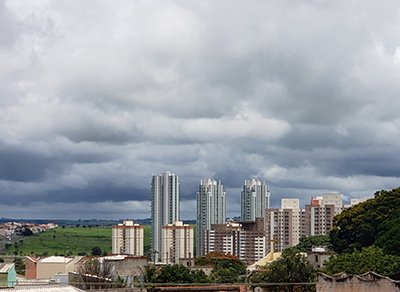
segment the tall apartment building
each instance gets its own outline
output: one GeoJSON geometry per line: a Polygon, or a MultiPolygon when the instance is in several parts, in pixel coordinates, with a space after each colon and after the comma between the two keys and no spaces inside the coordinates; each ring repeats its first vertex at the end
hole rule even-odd
{"type": "Polygon", "coordinates": [[[266,239],[263,227],[263,218],[257,218],[256,222],[229,222],[225,224],[213,224],[210,230],[204,230],[203,245],[205,254],[212,252],[216,252],[234,255],[247,264],[251,264],[265,257],[266,253],[266,239]]]}
{"type": "Polygon", "coordinates": [[[340,213],[343,209],[343,202],[340,194],[326,194],[313,198],[312,196],[310,203],[305,206],[304,219],[304,225],[303,236],[327,235],[332,228],[333,224],[333,220],[334,216],[340,213]]]}
{"type": "Polygon", "coordinates": [[[269,208],[269,200],[270,194],[267,185],[259,180],[254,178],[250,180],[246,180],[241,193],[241,222],[250,221],[254,221],[258,218],[264,217],[265,209],[269,208]]]}
{"type": "Polygon", "coordinates": [[[179,204],[179,189],[180,191],[179,177],[173,173],[167,171],[163,173],[152,176],[151,191],[152,200],[151,207],[152,229],[152,251],[158,255],[156,260],[160,260],[161,254],[163,254],[162,248],[161,233],[162,229],[161,227],[175,222],[179,220],[180,205],[179,204]]]}
{"type": "Polygon", "coordinates": [[[138,256],[144,256],[144,227],[134,223],[133,221],[127,220],[120,224],[112,226],[112,254],[124,254],[138,256]]]}
{"type": "Polygon", "coordinates": [[[193,227],[180,221],[177,221],[173,224],[169,224],[162,227],[162,248],[161,261],[168,264],[173,263],[179,263],[179,259],[184,258],[189,258],[189,259],[194,257],[194,234],[193,227]]]}
{"type": "Polygon", "coordinates": [[[301,233],[301,212],[299,204],[299,199],[287,199],[283,198],[281,201],[281,208],[272,208],[266,209],[264,221],[265,223],[265,230],[268,241],[267,244],[267,252],[271,251],[272,242],[273,242],[274,252],[282,252],[285,248],[298,245],[301,233]]]}
{"type": "Polygon", "coordinates": [[[226,217],[226,194],[220,180],[218,181],[211,179],[207,179],[205,180],[201,180],[198,191],[196,196],[197,202],[197,210],[196,233],[197,238],[196,243],[196,254],[200,255],[204,254],[203,242],[199,239],[201,239],[205,230],[210,230],[212,224],[221,224],[225,223],[226,217]]]}

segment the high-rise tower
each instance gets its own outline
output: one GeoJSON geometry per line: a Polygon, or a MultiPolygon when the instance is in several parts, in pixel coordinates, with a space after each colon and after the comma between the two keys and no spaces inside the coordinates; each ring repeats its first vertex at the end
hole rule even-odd
{"type": "Polygon", "coordinates": [[[203,238],[202,234],[204,230],[211,230],[211,224],[221,224],[225,223],[226,217],[226,194],[220,180],[218,181],[211,179],[207,179],[205,180],[201,180],[199,187],[199,190],[196,197],[197,201],[197,216],[196,225],[197,225],[196,232],[196,252],[197,256],[202,255],[203,253],[203,248],[204,244],[202,240],[203,238]]]}
{"type": "Polygon", "coordinates": [[[154,175],[152,177],[151,189],[152,199],[151,209],[152,227],[152,250],[157,257],[156,260],[160,259],[162,252],[162,244],[161,240],[162,226],[174,223],[179,220],[179,213],[180,209],[179,202],[179,177],[169,171],[163,173],[154,175]]]}
{"type": "Polygon", "coordinates": [[[269,208],[269,200],[270,194],[267,185],[259,180],[254,178],[250,180],[246,180],[241,193],[241,221],[254,221],[258,218],[264,217],[264,213],[267,208],[269,208]]]}

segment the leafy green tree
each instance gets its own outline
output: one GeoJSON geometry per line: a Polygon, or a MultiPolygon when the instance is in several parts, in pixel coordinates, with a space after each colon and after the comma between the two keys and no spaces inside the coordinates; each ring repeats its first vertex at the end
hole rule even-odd
{"type": "MultiPolygon", "coordinates": [[[[391,233],[390,228],[385,230],[384,228],[393,227],[393,224],[387,223],[398,217],[400,213],[400,188],[387,191],[382,191],[375,193],[375,198],[363,202],[345,210],[334,218],[334,225],[330,233],[330,237],[333,248],[337,253],[348,252],[352,252],[376,244],[375,242],[379,240],[380,236],[387,237],[391,233]]],[[[380,245],[384,244],[383,240],[379,241],[380,245]]]]}
{"type": "Polygon", "coordinates": [[[283,253],[281,258],[273,262],[262,270],[254,274],[250,278],[250,282],[255,283],[265,282],[268,283],[308,283],[313,281],[315,277],[315,271],[309,263],[305,255],[298,252],[294,249],[286,249],[283,253]]]}
{"type": "Polygon", "coordinates": [[[182,265],[170,265],[159,268],[152,266],[146,266],[143,271],[144,281],[147,283],[207,283],[211,281],[207,275],[201,270],[192,270],[189,268],[182,265]]]}
{"type": "Polygon", "coordinates": [[[374,246],[371,246],[352,253],[344,253],[333,257],[327,262],[325,264],[323,271],[328,274],[334,274],[342,272],[353,274],[361,274],[372,271],[385,276],[390,276],[396,273],[400,270],[400,257],[398,256],[385,254],[382,249],[374,246]]]}
{"type": "Polygon", "coordinates": [[[211,281],[211,279],[207,276],[203,270],[193,270],[191,271],[193,279],[193,283],[210,283],[211,281]]]}
{"type": "Polygon", "coordinates": [[[17,274],[23,275],[25,272],[25,264],[22,258],[23,257],[15,257],[14,261],[13,261],[15,264],[15,271],[16,269],[17,274]]]}
{"type": "Polygon", "coordinates": [[[380,225],[380,230],[378,235],[374,243],[377,246],[382,248],[386,254],[391,254],[400,256],[400,214],[396,214],[394,218],[387,220],[380,225]]]}
{"type": "Polygon", "coordinates": [[[144,267],[144,270],[142,270],[144,281],[146,283],[156,283],[157,279],[156,280],[157,274],[157,270],[154,266],[148,265],[144,267]]]}
{"type": "Polygon", "coordinates": [[[91,255],[96,256],[98,256],[102,255],[102,251],[98,246],[94,246],[96,247],[93,247],[91,251],[91,255]]]}
{"type": "Polygon", "coordinates": [[[306,252],[311,251],[312,247],[315,246],[324,246],[331,250],[332,246],[330,242],[330,237],[326,235],[316,235],[318,236],[314,236],[304,237],[300,238],[299,242],[300,243],[295,246],[300,252],[306,252]]]}
{"type": "Polygon", "coordinates": [[[218,253],[210,253],[204,256],[196,258],[195,264],[199,266],[213,266],[211,277],[213,281],[221,283],[229,283],[240,282],[246,274],[246,265],[242,262],[235,256],[218,253]]]}
{"type": "Polygon", "coordinates": [[[156,282],[159,283],[189,283],[193,282],[193,278],[190,272],[190,269],[182,265],[169,265],[162,267],[160,271],[157,273],[156,282]]]}

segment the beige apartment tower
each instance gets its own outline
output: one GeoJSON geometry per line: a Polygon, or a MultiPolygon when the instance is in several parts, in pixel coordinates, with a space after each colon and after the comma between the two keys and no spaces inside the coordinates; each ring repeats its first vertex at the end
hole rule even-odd
{"type": "Polygon", "coordinates": [[[112,227],[112,254],[123,254],[137,256],[144,256],[144,227],[137,224],[130,220],[127,220],[120,224],[116,225],[112,227]]]}
{"type": "Polygon", "coordinates": [[[305,205],[304,219],[303,217],[304,223],[303,236],[328,235],[333,225],[333,219],[335,215],[339,214],[343,209],[343,202],[340,194],[333,193],[331,194],[327,194],[315,197],[316,198],[311,197],[310,204],[305,205]]]}
{"type": "Polygon", "coordinates": [[[161,262],[168,264],[175,264],[179,263],[179,259],[184,258],[189,259],[194,257],[194,232],[193,227],[180,221],[177,221],[173,224],[169,224],[162,227],[161,239],[162,243],[162,247],[161,262]]]}
{"type": "Polygon", "coordinates": [[[263,228],[263,218],[257,218],[255,222],[229,222],[225,224],[212,224],[211,229],[203,231],[203,237],[202,237],[205,254],[212,252],[218,252],[220,253],[234,255],[247,264],[251,264],[265,257],[266,253],[266,237],[263,228]]]}
{"type": "Polygon", "coordinates": [[[265,229],[268,240],[267,247],[268,252],[270,252],[272,245],[274,248],[274,252],[282,252],[285,248],[297,245],[299,243],[301,227],[301,212],[299,204],[299,199],[281,199],[281,208],[270,208],[265,211],[265,229]]]}

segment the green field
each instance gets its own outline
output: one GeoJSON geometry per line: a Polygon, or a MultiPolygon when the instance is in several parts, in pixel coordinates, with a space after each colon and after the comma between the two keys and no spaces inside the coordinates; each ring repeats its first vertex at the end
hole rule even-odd
{"type": "MultiPolygon", "coordinates": [[[[59,228],[26,237],[10,245],[6,250],[7,254],[11,254],[28,255],[32,254],[41,255],[78,255],[91,254],[92,248],[98,246],[102,252],[111,253],[112,238],[111,231],[111,227],[67,227],[63,228],[59,227],[59,228]]],[[[150,226],[145,224],[145,238],[144,242],[145,248],[145,255],[148,250],[150,243],[150,226]]]]}

